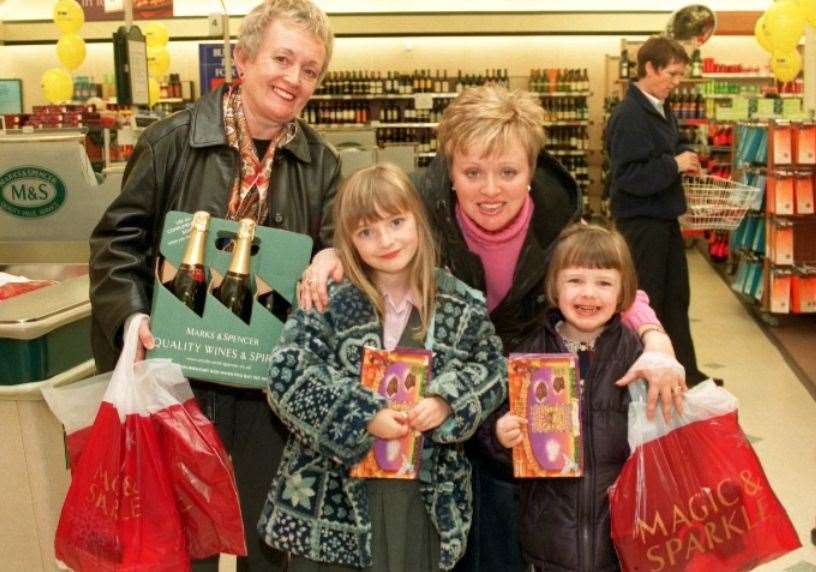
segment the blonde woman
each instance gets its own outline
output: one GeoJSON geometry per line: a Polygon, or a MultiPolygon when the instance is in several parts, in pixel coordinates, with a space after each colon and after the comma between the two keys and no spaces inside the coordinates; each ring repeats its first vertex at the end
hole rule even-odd
{"type": "Polygon", "coordinates": [[[421,200],[405,174],[393,165],[379,164],[354,173],[343,185],[334,204],[335,244],[348,280],[330,285],[325,312],[298,310],[289,318],[270,367],[269,404],[292,432],[265,506],[259,527],[267,543],[292,554],[290,572],[358,570],[405,572],[451,569],[463,554],[472,517],[471,472],[462,444],[506,397],[506,371],[500,342],[487,315],[482,295],[436,267],[435,247],[421,200]],[[360,386],[360,368],[365,345],[390,350],[396,347],[423,347],[432,351],[432,373],[423,398],[405,413],[388,408],[384,398],[360,386]],[[349,477],[349,468],[363,459],[376,439],[400,439],[410,431],[425,433],[418,479],[360,479],[349,477]]]}

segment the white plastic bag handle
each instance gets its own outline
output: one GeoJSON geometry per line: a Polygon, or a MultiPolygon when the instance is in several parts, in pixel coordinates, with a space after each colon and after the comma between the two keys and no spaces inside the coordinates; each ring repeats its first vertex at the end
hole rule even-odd
{"type": "Polygon", "coordinates": [[[629,409],[628,438],[631,452],[634,452],[636,448],[644,443],[660,438],[675,429],[695,422],[718,416],[737,410],[738,406],[737,398],[709,379],[697,385],[683,395],[685,412],[681,415],[674,411],[668,424],[661,415],[655,415],[653,420],[648,420],[646,416],[646,406],[647,390],[646,383],[641,379],[628,385],[631,398],[629,409]]]}
{"type": "Polygon", "coordinates": [[[144,318],[139,319],[140,318],[130,320],[123,334],[123,348],[114,370],[114,379],[118,374],[132,376],[133,374],[133,367],[139,342],[139,329],[144,318]]]}
{"type": "Polygon", "coordinates": [[[122,422],[128,414],[148,415],[174,405],[182,403],[193,396],[189,383],[183,374],[180,367],[168,359],[148,359],[134,363],[139,342],[139,329],[143,319],[133,319],[126,326],[123,338],[123,348],[114,370],[108,389],[103,400],[115,405],[122,422]]]}

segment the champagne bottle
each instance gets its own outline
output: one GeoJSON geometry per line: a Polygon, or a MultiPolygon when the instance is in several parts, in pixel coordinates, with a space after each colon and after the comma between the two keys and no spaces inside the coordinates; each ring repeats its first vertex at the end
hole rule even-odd
{"type": "Polygon", "coordinates": [[[239,223],[239,228],[227,273],[219,286],[214,292],[215,297],[219,299],[227,308],[248,324],[251,316],[252,296],[250,282],[250,263],[251,249],[256,223],[251,219],[242,219],[239,223]]]}
{"type": "Polygon", "coordinates": [[[202,316],[206,292],[206,279],[204,263],[204,257],[210,214],[204,211],[198,211],[193,216],[190,235],[179,267],[170,287],[175,296],[189,308],[198,314],[202,316]]]}
{"type": "Polygon", "coordinates": [[[286,321],[293,305],[275,290],[271,290],[271,291],[260,296],[258,300],[261,305],[273,314],[276,318],[282,322],[286,321]]]}

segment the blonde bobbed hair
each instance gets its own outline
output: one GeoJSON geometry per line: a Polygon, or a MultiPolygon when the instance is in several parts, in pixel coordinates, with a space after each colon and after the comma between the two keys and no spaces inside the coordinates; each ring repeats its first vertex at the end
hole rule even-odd
{"type": "Polygon", "coordinates": [[[491,156],[507,147],[511,140],[515,138],[520,142],[526,152],[531,169],[534,169],[539,154],[545,143],[544,121],[545,113],[537,96],[530,92],[490,85],[465,89],[446,109],[437,130],[438,141],[450,165],[454,152],[458,151],[464,153],[481,149],[484,156],[491,156]]]}
{"type": "Polygon", "coordinates": [[[265,0],[250,11],[244,18],[237,46],[249,60],[254,60],[263,42],[265,32],[274,21],[281,19],[291,22],[312,34],[321,42],[325,50],[325,58],[320,74],[320,80],[324,76],[332,57],[334,38],[327,15],[315,4],[309,0],[265,0]]]}
{"type": "Polygon", "coordinates": [[[356,171],[344,182],[335,199],[333,206],[333,215],[335,223],[334,244],[348,279],[367,296],[382,320],[384,313],[384,298],[372,281],[372,271],[361,259],[353,243],[354,234],[361,226],[404,212],[413,214],[418,235],[418,248],[410,269],[411,291],[416,301],[421,320],[421,329],[414,334],[419,338],[423,338],[428,329],[433,311],[436,283],[434,274],[437,261],[437,253],[432,233],[421,198],[405,173],[398,167],[390,163],[382,162],[356,171]]]}

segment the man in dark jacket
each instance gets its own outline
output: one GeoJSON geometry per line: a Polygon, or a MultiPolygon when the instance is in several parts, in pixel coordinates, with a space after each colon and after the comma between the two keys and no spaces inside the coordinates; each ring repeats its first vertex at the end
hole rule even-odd
{"type": "Polygon", "coordinates": [[[672,341],[678,360],[685,368],[688,385],[698,383],[707,377],[698,370],[688,317],[690,294],[688,269],[683,238],[677,218],[687,210],[681,174],[699,172],[700,164],[696,154],[681,147],[677,120],[665,100],[683,79],[689,58],[681,44],[664,37],[652,37],[638,51],[638,80],[629,84],[626,96],[613,112],[608,125],[606,143],[611,162],[611,211],[617,226],[628,242],[637,270],[639,287],[646,292],[659,319],[672,341]]]}
{"type": "MultiPolygon", "coordinates": [[[[203,96],[193,107],[150,126],[141,136],[124,174],[121,195],[112,203],[91,235],[91,262],[92,346],[99,370],[111,370],[120,352],[123,327],[128,320],[140,320],[140,342],[149,350],[152,340],[148,321],[162,226],[168,210],[205,211],[216,217],[232,219],[252,218],[259,224],[312,236],[317,250],[330,240],[332,232],[329,215],[341,170],[336,152],[313,130],[297,118],[328,67],[334,39],[326,15],[309,0],[267,0],[246,15],[235,54],[240,81],[203,96]]],[[[286,556],[269,548],[255,533],[258,519],[289,433],[272,413],[261,391],[192,380],[191,386],[205,415],[213,422],[232,458],[247,538],[248,557],[239,559],[238,570],[284,570],[286,556]]],[[[217,557],[193,564],[195,570],[218,570],[217,557]]]]}

